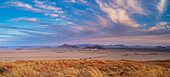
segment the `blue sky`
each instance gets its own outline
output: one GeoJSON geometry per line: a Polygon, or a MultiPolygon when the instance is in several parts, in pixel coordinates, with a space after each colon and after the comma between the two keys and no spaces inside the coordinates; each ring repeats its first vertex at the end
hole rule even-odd
{"type": "Polygon", "coordinates": [[[170,6],[168,0],[0,0],[0,46],[16,46],[47,45],[57,45],[65,43],[74,44],[83,44],[87,43],[94,44],[115,44],[138,45],[150,45],[154,46],[159,45],[170,45],[170,6]]]}

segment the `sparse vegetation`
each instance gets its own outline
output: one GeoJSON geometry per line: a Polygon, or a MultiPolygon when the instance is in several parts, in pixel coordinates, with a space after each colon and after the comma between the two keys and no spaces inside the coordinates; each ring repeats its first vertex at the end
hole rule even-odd
{"type": "Polygon", "coordinates": [[[101,60],[50,60],[36,61],[28,60],[30,61],[19,60],[18,61],[12,62],[0,62],[0,77],[43,77],[170,77],[170,60],[158,61],[135,61],[125,60],[113,61],[109,60],[105,61],[101,60]]]}
{"type": "Polygon", "coordinates": [[[6,72],[6,69],[4,67],[0,67],[0,73],[2,73],[6,72]]]}

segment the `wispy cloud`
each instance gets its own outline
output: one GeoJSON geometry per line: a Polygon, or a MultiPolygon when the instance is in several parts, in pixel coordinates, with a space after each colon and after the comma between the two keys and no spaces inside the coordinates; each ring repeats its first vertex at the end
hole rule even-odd
{"type": "Polygon", "coordinates": [[[18,21],[18,22],[22,21],[20,22],[24,21],[34,23],[39,24],[39,26],[54,26],[54,25],[47,23],[38,21],[38,19],[36,18],[32,18],[20,17],[21,18],[15,18],[10,20],[13,21],[18,21]]]}
{"type": "Polygon", "coordinates": [[[15,27],[7,26],[0,26],[0,28],[5,28],[10,29],[23,30],[33,30],[34,32],[34,29],[22,28],[15,27]]]}
{"type": "Polygon", "coordinates": [[[29,32],[30,33],[42,34],[46,35],[51,34],[56,34],[54,33],[47,32],[37,31],[25,30],[21,30],[21,32],[25,33],[29,32]]]}
{"type": "Polygon", "coordinates": [[[54,21],[59,21],[63,19],[57,19],[54,21]]]}
{"type": "Polygon", "coordinates": [[[98,15],[98,19],[103,27],[108,27],[109,26],[107,20],[104,18],[98,15]]]}
{"type": "Polygon", "coordinates": [[[31,22],[35,22],[39,19],[35,18],[18,18],[14,19],[10,19],[13,21],[26,21],[31,22]]]}
{"type": "Polygon", "coordinates": [[[141,6],[141,4],[137,1],[139,0],[114,0],[115,4],[114,6],[113,4],[114,9],[115,7],[119,8],[123,8],[130,13],[134,14],[133,13],[145,14],[144,10],[141,6]]]}
{"type": "Polygon", "coordinates": [[[13,37],[10,35],[0,35],[1,38],[6,37],[11,38],[9,37],[13,37]]]}
{"type": "Polygon", "coordinates": [[[44,2],[45,1],[41,1],[35,0],[36,1],[32,1],[38,4],[43,4],[44,2]]]}
{"type": "Polygon", "coordinates": [[[58,17],[58,15],[56,14],[50,14],[50,16],[54,17],[58,17]]]}
{"type": "Polygon", "coordinates": [[[53,4],[57,4],[54,2],[44,1],[40,1],[36,0],[32,2],[36,3],[34,4],[36,5],[31,5],[26,3],[18,2],[5,2],[11,5],[12,6],[25,8],[23,9],[26,10],[24,9],[29,10],[37,12],[46,13],[44,14],[45,16],[58,17],[58,15],[54,13],[58,13],[62,14],[65,12],[61,10],[63,8],[59,8],[51,5],[53,4]],[[49,3],[51,4],[46,4],[49,3]]]}
{"type": "Polygon", "coordinates": [[[81,26],[72,26],[72,28],[78,30],[83,31],[85,29],[81,26]]]}
{"type": "Polygon", "coordinates": [[[126,8],[127,7],[129,6],[130,9],[130,7],[135,9],[131,10],[133,11],[134,10],[140,13],[143,12],[141,10],[137,10],[138,8],[133,7],[138,4],[134,4],[138,2],[128,1],[126,2],[132,2],[132,5],[129,4],[128,6],[125,6],[123,2],[122,4],[123,1],[120,1],[120,0],[116,2],[117,4],[116,6],[115,3],[111,1],[108,3],[103,2],[100,0],[96,0],[96,1],[99,5],[102,11],[106,12],[107,13],[109,18],[115,23],[120,23],[126,26],[133,27],[139,27],[139,24],[138,24],[131,19],[133,18],[130,18],[129,13],[126,8]],[[121,6],[125,7],[123,8],[119,7],[121,6]]]}
{"type": "Polygon", "coordinates": [[[83,3],[87,3],[87,1],[85,0],[79,0],[83,3]]]}
{"type": "Polygon", "coordinates": [[[147,29],[142,29],[142,31],[155,31],[164,29],[169,28],[168,23],[166,22],[160,22],[156,24],[156,26],[151,27],[147,29]]]}
{"type": "Polygon", "coordinates": [[[8,39],[0,39],[0,41],[5,42],[3,41],[8,41],[8,39]]]}
{"type": "Polygon", "coordinates": [[[69,0],[74,3],[75,2],[77,1],[75,0],[69,0]]]}
{"type": "Polygon", "coordinates": [[[43,14],[46,16],[57,17],[60,15],[54,14],[43,14]]]}
{"type": "Polygon", "coordinates": [[[68,25],[73,25],[73,22],[67,22],[68,25]]]}
{"type": "Polygon", "coordinates": [[[159,12],[159,14],[162,14],[164,12],[166,3],[166,0],[160,0],[160,1],[157,6],[157,8],[159,12]]]}
{"type": "Polygon", "coordinates": [[[46,5],[45,4],[41,5],[35,5],[38,7],[44,9],[56,11],[63,9],[61,8],[55,7],[50,5],[46,5]]]}
{"type": "Polygon", "coordinates": [[[24,8],[34,11],[38,12],[42,12],[44,11],[36,8],[35,8],[31,5],[25,3],[17,2],[5,2],[11,4],[11,6],[21,7],[24,8]]]}
{"type": "MultiPolygon", "coordinates": [[[[24,37],[36,37],[32,35],[32,34],[41,34],[41,35],[52,35],[56,33],[48,32],[48,31],[36,30],[36,29],[20,28],[20,27],[0,26],[0,28],[6,28],[11,30],[7,30],[5,31],[5,35],[2,35],[0,34],[0,37],[4,37],[4,38],[10,38],[10,37],[18,37],[18,36],[24,36],[24,37]],[[33,33],[31,34],[31,33],[33,33]],[[28,33],[27,33],[28,32],[28,33]]],[[[36,36],[37,37],[37,36],[36,36]]]]}
{"type": "Polygon", "coordinates": [[[159,23],[155,26],[148,29],[148,31],[153,31],[157,30],[164,29],[166,28],[168,23],[166,22],[161,22],[159,23]]]}

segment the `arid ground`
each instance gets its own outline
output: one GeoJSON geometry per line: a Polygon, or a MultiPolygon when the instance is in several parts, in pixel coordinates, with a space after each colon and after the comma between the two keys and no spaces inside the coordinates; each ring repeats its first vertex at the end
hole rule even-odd
{"type": "Polygon", "coordinates": [[[65,48],[42,48],[40,49],[31,49],[13,50],[0,50],[0,61],[2,62],[7,61],[7,62],[11,61],[22,60],[50,60],[67,59],[84,60],[88,59],[109,60],[119,60],[123,59],[130,60],[140,61],[157,60],[165,60],[170,59],[170,52],[162,50],[142,49],[111,49],[99,50],[81,49],[71,48],[73,49],[65,48]]]}

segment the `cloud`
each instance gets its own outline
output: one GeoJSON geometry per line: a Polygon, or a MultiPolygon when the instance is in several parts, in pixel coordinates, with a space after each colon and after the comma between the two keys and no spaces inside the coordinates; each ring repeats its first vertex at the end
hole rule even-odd
{"type": "Polygon", "coordinates": [[[52,17],[58,17],[58,15],[56,14],[44,14],[45,16],[49,16],[48,15],[52,17]]]}
{"type": "Polygon", "coordinates": [[[6,26],[0,26],[0,28],[4,28],[11,29],[16,29],[21,30],[19,29],[24,30],[34,30],[32,29],[20,28],[16,27],[6,26]]]}
{"type": "Polygon", "coordinates": [[[13,21],[25,21],[32,22],[36,22],[37,20],[37,18],[18,18],[14,19],[10,19],[13,21]]]}
{"type": "Polygon", "coordinates": [[[74,0],[73,0],[69,0],[73,3],[77,2],[74,0]]]}
{"type": "Polygon", "coordinates": [[[168,28],[169,27],[167,22],[160,22],[156,24],[157,25],[144,30],[142,31],[155,31],[168,28]]]}
{"type": "Polygon", "coordinates": [[[54,17],[58,17],[58,15],[56,14],[50,14],[50,16],[54,17]]]}
{"type": "Polygon", "coordinates": [[[63,19],[57,19],[54,21],[59,21],[63,19]]]}
{"type": "Polygon", "coordinates": [[[60,8],[49,5],[41,4],[43,5],[35,5],[38,7],[44,9],[56,11],[63,9],[61,8],[60,8]]]}
{"type": "Polygon", "coordinates": [[[120,23],[126,26],[133,27],[139,27],[139,24],[138,24],[131,19],[127,12],[129,11],[125,11],[127,10],[119,7],[117,6],[122,5],[120,4],[115,6],[114,5],[116,4],[109,2],[111,3],[103,3],[102,1],[98,0],[95,1],[99,4],[99,5],[102,11],[106,12],[109,18],[115,23],[120,23]]]}
{"type": "Polygon", "coordinates": [[[81,31],[82,33],[83,34],[87,32],[100,32],[95,28],[91,27],[79,26],[71,26],[71,28],[81,31]]]}
{"type": "Polygon", "coordinates": [[[31,5],[26,3],[18,2],[5,2],[12,5],[10,6],[13,6],[25,8],[29,10],[36,11],[37,12],[50,13],[51,13],[52,10],[52,13],[56,13],[56,12],[60,13],[64,13],[64,11],[61,11],[62,8],[55,7],[50,5],[51,4],[43,4],[46,3],[50,3],[54,4],[54,2],[44,1],[41,2],[41,1],[36,0],[32,2],[37,3],[33,6],[36,6],[34,7],[31,5]],[[35,7],[36,7],[36,8],[35,9],[35,7]],[[38,7],[38,8],[37,9],[37,7],[38,7]]]}
{"type": "Polygon", "coordinates": [[[138,0],[114,0],[114,1],[116,5],[115,4],[114,8],[123,8],[127,11],[133,14],[134,13],[145,14],[143,8],[142,9],[140,2],[139,4],[138,0]]]}
{"type": "Polygon", "coordinates": [[[170,26],[169,25],[165,26],[169,29],[170,29],[170,26]]]}
{"type": "Polygon", "coordinates": [[[108,23],[106,19],[98,15],[98,19],[103,27],[107,27],[108,25],[108,23]]]}
{"type": "Polygon", "coordinates": [[[72,25],[73,25],[73,22],[67,22],[67,24],[72,25]]]}
{"type": "Polygon", "coordinates": [[[157,6],[157,8],[159,12],[159,14],[162,14],[164,12],[166,3],[166,0],[160,0],[160,1],[157,6]]]}
{"type": "Polygon", "coordinates": [[[40,2],[42,1],[34,0],[36,1],[32,1],[38,4],[44,4],[44,1],[40,2]]]}
{"type": "Polygon", "coordinates": [[[13,37],[10,35],[0,35],[1,38],[6,37],[11,38],[9,37],[13,37]]]}
{"type": "Polygon", "coordinates": [[[17,22],[22,21],[30,22],[35,23],[40,25],[38,26],[55,26],[52,24],[41,22],[39,22],[37,18],[31,18],[19,17],[21,18],[15,18],[10,20],[13,21],[19,21],[17,22]]]}
{"type": "Polygon", "coordinates": [[[50,26],[48,25],[39,25],[42,26],[50,26]]]}
{"type": "Polygon", "coordinates": [[[87,1],[83,0],[79,0],[83,3],[87,3],[87,1]]]}
{"type": "Polygon", "coordinates": [[[161,29],[165,29],[167,24],[167,22],[161,22],[159,23],[155,26],[148,29],[148,31],[153,31],[161,29]]]}
{"type": "Polygon", "coordinates": [[[67,16],[62,16],[60,17],[65,18],[67,16]]]}
{"type": "Polygon", "coordinates": [[[9,30],[5,30],[4,33],[6,35],[1,35],[2,33],[1,31],[0,37],[3,37],[7,39],[8,38],[12,39],[10,41],[14,40],[14,38],[21,38],[34,37],[39,37],[40,33],[42,35],[53,35],[56,33],[49,32],[46,30],[38,30],[34,29],[22,28],[16,27],[4,26],[0,26],[0,28],[6,28],[9,30]],[[38,34],[35,36],[34,35],[34,34],[38,34]]]}
{"type": "Polygon", "coordinates": [[[87,39],[73,40],[72,43],[74,42],[75,43],[81,43],[79,42],[87,43],[96,44],[97,41],[97,44],[103,44],[104,41],[105,43],[106,44],[119,44],[121,43],[127,45],[145,45],[149,46],[148,45],[152,46],[155,45],[153,46],[160,45],[164,45],[166,46],[170,44],[169,41],[170,41],[169,38],[167,38],[165,37],[169,35],[156,35],[154,36],[135,36],[127,37],[129,36],[121,37],[111,37],[97,38],[87,39]]]}
{"type": "Polygon", "coordinates": [[[31,5],[26,3],[18,2],[5,2],[7,3],[11,5],[11,6],[20,7],[24,8],[24,10],[29,10],[38,12],[45,13],[45,14],[42,15],[54,17],[59,17],[58,12],[62,17],[62,14],[65,12],[61,10],[63,8],[59,8],[51,5],[56,4],[55,2],[46,1],[42,1],[34,0],[33,3],[34,1],[35,5],[31,5]]]}
{"type": "Polygon", "coordinates": [[[0,25],[3,25],[5,23],[0,23],[0,25]]]}
{"type": "Polygon", "coordinates": [[[77,30],[83,31],[85,29],[81,26],[73,26],[71,27],[77,30]]]}
{"type": "Polygon", "coordinates": [[[60,8],[53,6],[45,4],[36,4],[38,5],[34,5],[40,8],[45,10],[47,12],[43,15],[47,16],[50,15],[48,16],[54,17],[58,17],[58,15],[54,13],[58,13],[63,14],[65,12],[61,10],[63,8],[60,8]]]}
{"type": "Polygon", "coordinates": [[[34,8],[30,5],[25,3],[17,2],[5,2],[11,4],[11,6],[21,7],[24,8],[38,12],[43,12],[45,11],[35,8],[34,8]]]}
{"type": "Polygon", "coordinates": [[[64,13],[64,11],[58,11],[58,13],[64,13]]]}
{"type": "Polygon", "coordinates": [[[26,30],[22,30],[19,32],[27,33],[27,32],[31,33],[42,34],[46,35],[51,34],[56,34],[54,33],[47,32],[41,31],[36,31],[26,30]]]}
{"type": "Polygon", "coordinates": [[[8,41],[8,39],[0,39],[0,41],[8,41]]]}
{"type": "Polygon", "coordinates": [[[51,2],[47,0],[45,1],[34,0],[33,2],[37,4],[42,4],[46,3],[54,5],[52,4],[56,4],[56,2],[51,2]]]}

